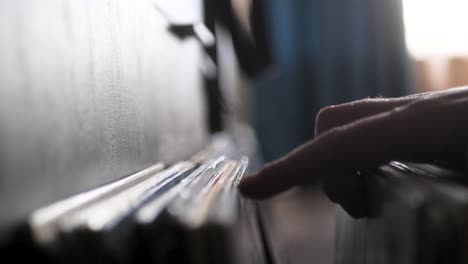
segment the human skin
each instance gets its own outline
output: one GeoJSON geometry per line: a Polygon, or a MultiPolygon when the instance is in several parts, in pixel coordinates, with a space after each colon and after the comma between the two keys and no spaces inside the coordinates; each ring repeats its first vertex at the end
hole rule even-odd
{"type": "Polygon", "coordinates": [[[316,116],[316,137],[285,156],[267,165],[257,173],[243,178],[239,186],[242,194],[253,199],[265,199],[296,186],[301,186],[319,182],[321,183],[327,196],[333,201],[341,205],[354,216],[362,216],[364,212],[359,212],[359,204],[363,203],[362,196],[363,189],[359,184],[356,171],[371,169],[393,160],[422,162],[426,161],[441,160],[468,163],[467,153],[468,133],[468,86],[442,91],[397,98],[389,98],[365,99],[344,104],[325,107],[316,116]]]}

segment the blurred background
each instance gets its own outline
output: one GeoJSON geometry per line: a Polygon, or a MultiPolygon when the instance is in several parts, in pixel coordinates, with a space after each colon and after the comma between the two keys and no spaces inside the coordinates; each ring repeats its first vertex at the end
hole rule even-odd
{"type": "MultiPolygon", "coordinates": [[[[272,161],[314,136],[314,122],[316,113],[321,107],[369,97],[394,97],[420,92],[439,90],[468,84],[468,17],[466,13],[468,6],[467,0],[357,0],[341,1],[307,0],[294,1],[270,0],[269,10],[276,67],[267,74],[252,84],[256,89],[249,89],[250,97],[248,109],[249,122],[255,127],[264,161],[272,161]]],[[[272,219],[276,219],[277,231],[282,242],[281,248],[291,257],[284,263],[332,263],[334,236],[335,209],[317,188],[286,194],[273,204],[272,219]]]]}
{"type": "Polygon", "coordinates": [[[272,160],[313,136],[315,115],[321,107],[363,98],[381,96],[388,97],[449,88],[468,84],[468,39],[467,28],[468,18],[464,14],[468,8],[468,2],[461,0],[442,1],[438,0],[405,0],[401,1],[355,0],[342,2],[310,0],[286,2],[273,0],[270,7],[274,49],[278,69],[259,81],[255,85],[253,122],[257,130],[265,160],[272,160]]]}

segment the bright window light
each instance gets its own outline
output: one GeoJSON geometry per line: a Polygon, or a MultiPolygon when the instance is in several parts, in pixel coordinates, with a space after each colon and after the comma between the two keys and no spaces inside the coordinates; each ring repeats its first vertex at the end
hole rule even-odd
{"type": "Polygon", "coordinates": [[[404,17],[407,45],[411,54],[415,57],[441,56],[462,55],[468,55],[468,0],[403,0],[404,12],[404,17]]]}

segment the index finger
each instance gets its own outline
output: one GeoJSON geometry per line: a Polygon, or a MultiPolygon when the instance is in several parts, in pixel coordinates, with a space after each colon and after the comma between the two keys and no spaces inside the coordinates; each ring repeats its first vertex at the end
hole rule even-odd
{"type": "Polygon", "coordinates": [[[328,173],[354,170],[374,167],[391,160],[425,160],[435,158],[451,153],[465,132],[458,127],[460,123],[452,120],[456,114],[444,110],[451,105],[446,103],[439,105],[432,103],[428,104],[412,104],[362,119],[333,129],[302,146],[285,157],[267,166],[259,172],[241,181],[240,189],[242,193],[253,198],[266,198],[295,186],[319,180],[328,173]],[[458,131],[456,136],[453,131],[458,131]]]}

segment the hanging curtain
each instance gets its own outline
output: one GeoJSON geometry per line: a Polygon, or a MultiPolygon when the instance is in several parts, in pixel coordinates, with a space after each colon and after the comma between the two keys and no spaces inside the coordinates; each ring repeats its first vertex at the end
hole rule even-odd
{"type": "Polygon", "coordinates": [[[279,157],[300,144],[313,137],[315,115],[321,107],[332,104],[336,104],[367,97],[383,96],[388,97],[405,95],[412,91],[409,62],[405,46],[401,0],[289,0],[271,0],[270,10],[273,33],[273,45],[276,57],[276,70],[270,75],[259,81],[255,90],[256,125],[259,141],[266,161],[279,157]]]}

